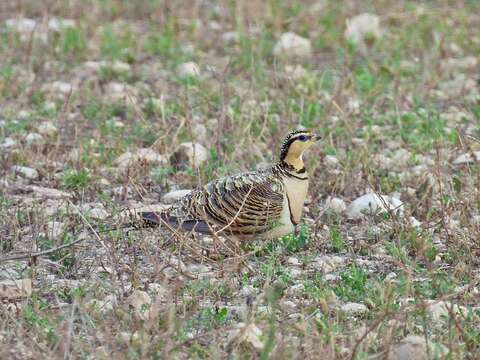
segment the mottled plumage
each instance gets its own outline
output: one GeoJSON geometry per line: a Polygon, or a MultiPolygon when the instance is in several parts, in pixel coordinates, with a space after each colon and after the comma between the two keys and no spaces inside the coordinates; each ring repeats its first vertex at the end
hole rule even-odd
{"type": "Polygon", "coordinates": [[[291,232],[300,220],[302,210],[308,187],[308,175],[303,165],[302,154],[315,140],[315,135],[305,131],[294,131],[288,135],[282,146],[279,163],[264,171],[253,171],[225,177],[214,180],[202,187],[194,190],[182,198],[169,209],[160,213],[146,212],[140,213],[141,225],[152,226],[164,226],[168,228],[205,234],[220,234],[243,239],[256,238],[274,238],[291,232]]]}

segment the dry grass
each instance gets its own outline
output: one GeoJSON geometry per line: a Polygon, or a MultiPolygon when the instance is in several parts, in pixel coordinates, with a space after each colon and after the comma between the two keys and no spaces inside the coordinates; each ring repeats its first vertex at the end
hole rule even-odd
{"type": "Polygon", "coordinates": [[[0,263],[0,280],[32,279],[33,292],[13,298],[0,290],[0,358],[39,358],[268,358],[381,359],[406,335],[421,335],[429,345],[428,359],[474,359],[480,356],[479,260],[480,210],[478,161],[457,166],[453,161],[458,155],[478,151],[478,144],[463,134],[479,136],[480,107],[478,77],[480,46],[480,8],[478,2],[319,1],[132,1],[117,0],[59,1],[2,1],[0,7],[0,145],[11,137],[17,144],[0,150],[0,250],[3,256],[34,251],[44,251],[83,237],[82,242],[41,258],[0,263]],[[188,189],[222,175],[253,168],[260,162],[274,162],[284,134],[301,124],[323,135],[323,145],[308,154],[308,167],[312,176],[309,200],[301,232],[269,244],[244,244],[234,253],[213,257],[222,245],[175,241],[160,232],[116,232],[94,235],[90,228],[110,224],[113,216],[126,208],[159,203],[163,194],[175,188],[188,189]],[[354,221],[325,207],[327,196],[339,197],[349,203],[368,190],[399,196],[405,205],[404,215],[384,214],[354,221]],[[125,152],[149,147],[168,158],[180,143],[195,140],[208,148],[208,159],[200,168],[139,162],[120,168],[115,160],[125,152]],[[379,15],[383,36],[360,48],[344,40],[346,20],[366,11],[379,15]],[[277,39],[288,30],[311,39],[312,55],[306,59],[285,60],[272,54],[277,39]],[[36,19],[35,29],[23,34],[6,28],[5,20],[20,17],[36,19]],[[177,65],[190,60],[199,64],[200,77],[182,78],[176,74],[177,65]],[[30,145],[25,138],[49,120],[59,131],[41,135],[43,140],[30,145]],[[44,31],[50,18],[75,19],[74,28],[44,31]],[[11,172],[13,164],[35,168],[40,175],[32,181],[11,172]],[[71,197],[39,196],[31,185],[66,191],[71,197]],[[110,217],[99,221],[85,212],[86,204],[105,208],[110,217]],[[342,311],[342,305],[352,302],[367,306],[358,315],[342,311]],[[286,67],[300,65],[306,74],[297,79],[289,76],[286,67]],[[238,329],[238,323],[255,324],[263,335],[245,337],[253,328],[238,329]],[[72,92],[58,89],[58,80],[72,85],[72,92]],[[84,64],[88,61],[107,61],[98,69],[84,64]],[[52,234],[52,221],[63,226],[59,234],[52,234]],[[235,32],[235,41],[225,41],[225,32],[235,32]],[[422,223],[420,227],[411,226],[410,215],[422,223]],[[207,131],[202,138],[198,123],[207,131]]]}

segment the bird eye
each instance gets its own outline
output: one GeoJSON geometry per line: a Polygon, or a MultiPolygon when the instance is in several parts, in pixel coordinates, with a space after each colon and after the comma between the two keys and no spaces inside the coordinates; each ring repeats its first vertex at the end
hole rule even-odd
{"type": "Polygon", "coordinates": [[[298,141],[299,140],[303,142],[307,141],[309,138],[309,137],[305,135],[301,135],[298,137],[298,141]]]}

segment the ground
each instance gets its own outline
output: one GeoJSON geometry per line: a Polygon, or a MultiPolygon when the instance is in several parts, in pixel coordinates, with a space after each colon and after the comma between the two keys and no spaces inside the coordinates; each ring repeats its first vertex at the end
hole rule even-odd
{"type": "Polygon", "coordinates": [[[0,357],[16,359],[62,358],[69,359],[271,358],[362,359],[480,359],[479,255],[480,251],[479,134],[480,3],[476,1],[249,1],[3,0],[0,11],[0,357]],[[297,233],[272,242],[253,242],[233,248],[223,246],[222,239],[179,239],[161,231],[100,231],[121,221],[125,209],[167,203],[178,194],[170,191],[189,189],[220,176],[275,163],[284,135],[301,126],[321,134],[323,141],[304,156],[311,178],[303,221],[297,233]],[[402,206],[375,213],[355,214],[352,202],[368,193],[371,199],[400,199],[402,206]],[[43,256],[6,260],[10,257],[47,250],[79,241],[43,256]]]}

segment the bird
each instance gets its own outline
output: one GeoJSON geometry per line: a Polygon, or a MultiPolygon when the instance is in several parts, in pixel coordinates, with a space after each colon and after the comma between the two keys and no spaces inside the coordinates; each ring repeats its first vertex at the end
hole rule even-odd
{"type": "Polygon", "coordinates": [[[132,226],[136,228],[144,228],[165,227],[171,230],[204,235],[220,235],[240,240],[278,238],[293,232],[301,219],[309,184],[309,177],[303,161],[304,152],[320,139],[318,135],[306,130],[294,130],[287,135],[282,144],[278,162],[263,170],[245,172],[216,179],[192,191],[180,199],[169,208],[158,212],[144,211],[136,213],[136,219],[132,226]]]}

